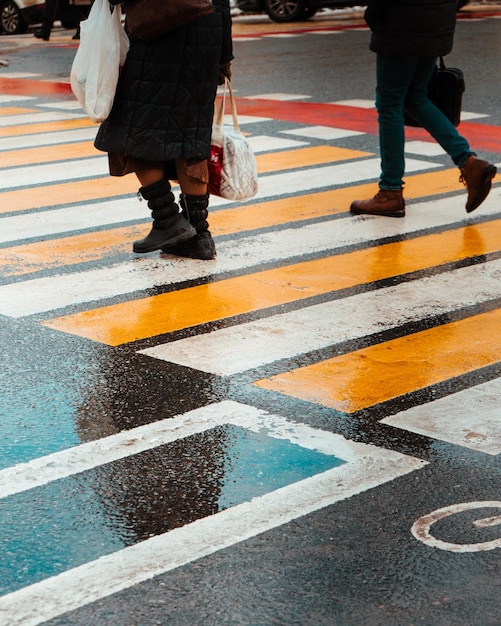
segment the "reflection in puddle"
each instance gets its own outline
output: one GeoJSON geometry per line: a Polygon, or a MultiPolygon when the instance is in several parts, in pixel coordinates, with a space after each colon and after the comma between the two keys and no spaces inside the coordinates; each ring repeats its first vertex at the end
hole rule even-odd
{"type": "Polygon", "coordinates": [[[0,595],[10,592],[154,536],[160,534],[346,463],[335,456],[308,449],[284,439],[270,436],[263,430],[256,432],[240,426],[226,424],[202,432],[43,486],[2,499],[0,523],[0,581],[0,595]]]}

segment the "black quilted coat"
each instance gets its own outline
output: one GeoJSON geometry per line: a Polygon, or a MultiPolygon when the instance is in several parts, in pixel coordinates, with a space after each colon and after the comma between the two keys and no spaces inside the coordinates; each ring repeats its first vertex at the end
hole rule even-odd
{"type": "Polygon", "coordinates": [[[427,56],[434,57],[446,55],[452,50],[456,19],[457,0],[369,0],[365,15],[365,19],[372,32],[370,49],[384,56],[427,56]]]}
{"type": "Polygon", "coordinates": [[[209,158],[214,101],[220,64],[232,60],[231,23],[228,0],[213,0],[215,11],[150,42],[131,41],[130,49],[120,77],[113,106],[109,116],[101,125],[95,141],[96,148],[109,153],[116,153],[150,161],[168,161],[176,159],[199,160],[209,158]]]}

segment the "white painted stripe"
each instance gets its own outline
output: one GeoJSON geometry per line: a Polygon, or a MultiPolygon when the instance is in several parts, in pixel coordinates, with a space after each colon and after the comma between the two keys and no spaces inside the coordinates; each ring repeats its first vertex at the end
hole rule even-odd
{"type": "MultiPolygon", "coordinates": [[[[83,117],[86,115],[81,107],[80,103],[76,100],[60,100],[62,101],[48,102],[41,102],[36,105],[42,108],[56,109],[73,110],[77,110],[81,112],[83,117]]],[[[96,128],[98,125],[96,122],[96,128]]]]}
{"type": "Polygon", "coordinates": [[[0,243],[4,243],[9,241],[44,237],[50,235],[115,224],[142,219],[149,216],[149,210],[145,202],[139,202],[137,196],[129,195],[130,196],[99,203],[86,204],[73,207],[30,213],[26,215],[17,215],[1,218],[0,243]]]}
{"type": "Polygon", "coordinates": [[[302,34],[290,33],[272,33],[270,34],[264,34],[260,37],[265,38],[285,38],[283,39],[290,38],[296,38],[302,36],[302,34]]]}
{"type": "MultiPolygon", "coordinates": [[[[365,180],[378,179],[380,172],[380,162],[378,158],[357,161],[355,168],[352,162],[347,162],[297,171],[261,176],[259,180],[259,190],[255,197],[246,202],[251,202],[268,197],[294,194],[337,185],[345,185],[365,180]]],[[[406,169],[407,173],[443,167],[439,164],[413,159],[406,159],[406,169]]]]}
{"type": "MultiPolygon", "coordinates": [[[[2,94],[1,96],[0,94],[0,104],[7,104],[13,102],[33,100],[37,99],[33,96],[11,95],[2,94]]],[[[4,77],[4,75],[2,72],[2,77],[4,77]]]]}
{"type": "Polygon", "coordinates": [[[55,122],[81,118],[86,116],[83,114],[63,112],[53,112],[31,113],[16,115],[0,116],[0,127],[6,127],[10,126],[48,122],[55,122]]]}
{"type": "Polygon", "coordinates": [[[14,78],[18,79],[20,78],[24,79],[29,78],[34,78],[42,76],[42,74],[36,73],[26,72],[22,72],[4,71],[6,72],[2,72],[2,78],[6,78],[10,79],[14,78]]]}
{"type": "Polygon", "coordinates": [[[314,126],[310,127],[306,127],[283,131],[280,131],[285,134],[290,134],[305,137],[316,138],[324,140],[331,140],[348,137],[365,134],[362,132],[325,126],[314,126]]]}
{"type": "MultiPolygon", "coordinates": [[[[152,288],[158,285],[174,285],[181,280],[186,281],[243,269],[310,253],[316,253],[435,227],[456,224],[464,215],[464,194],[412,205],[405,220],[383,219],[376,217],[352,217],[311,224],[298,228],[291,228],[243,238],[235,245],[234,240],[225,240],[218,244],[218,256],[213,262],[197,261],[175,257],[165,257],[160,263],[157,257],[143,257],[105,268],[81,272],[76,281],[74,273],[29,280],[0,286],[0,313],[12,317],[21,317],[53,310],[70,305],[79,304],[152,288]]],[[[501,196],[501,186],[493,189],[489,197],[475,213],[498,209],[501,196]]]]}
{"type": "MultiPolygon", "coordinates": [[[[343,164],[303,170],[299,175],[297,171],[260,176],[260,191],[251,201],[277,196],[286,193],[298,193],[331,185],[347,183],[349,179],[371,178],[379,168],[379,160],[367,160],[358,164],[355,169],[352,164],[343,164]]],[[[60,208],[57,212],[32,213],[1,218],[0,242],[14,241],[29,237],[68,232],[85,226],[79,226],[76,219],[82,213],[72,208],[62,213],[60,208]]],[[[26,184],[27,179],[34,184],[47,180],[68,180],[106,174],[107,168],[107,157],[97,157],[66,162],[63,168],[60,163],[25,167],[10,170],[4,184],[15,187],[16,183],[26,184]]],[[[102,221],[95,220],[95,213],[89,217],[93,226],[117,223],[102,211],[102,221]]],[[[213,206],[228,204],[230,202],[217,198],[213,206]]],[[[415,161],[414,168],[429,167],[426,163],[415,161]]],[[[97,211],[103,207],[99,203],[97,211]]]]}
{"type": "Polygon", "coordinates": [[[283,150],[308,145],[310,144],[307,142],[278,137],[274,138],[264,135],[258,135],[256,136],[251,136],[247,138],[253,150],[256,154],[265,152],[269,152],[279,150],[283,150]]]}
{"type": "Polygon", "coordinates": [[[461,111],[461,120],[463,121],[477,119],[483,118],[490,117],[490,115],[481,113],[469,112],[465,111],[461,111]]]}
{"type": "Polygon", "coordinates": [[[437,143],[433,141],[410,141],[405,143],[405,152],[422,156],[430,157],[442,155],[446,154],[442,147],[437,143]]]}
{"type": "Polygon", "coordinates": [[[93,141],[96,135],[97,129],[93,127],[79,129],[40,134],[26,135],[2,138],[0,142],[0,151],[14,150],[26,148],[38,147],[66,143],[89,141],[93,141]]]}
{"type": "Polygon", "coordinates": [[[297,100],[308,99],[312,97],[311,95],[294,94],[286,93],[264,93],[266,94],[261,94],[249,96],[244,96],[245,99],[260,99],[265,100],[288,101],[293,101],[297,100]]]}
{"type": "Polygon", "coordinates": [[[272,416],[254,407],[229,400],[225,400],[193,410],[173,418],[158,421],[93,441],[9,467],[0,471],[0,499],[28,490],[83,472],[108,463],[140,453],[190,436],[224,424],[231,424],[258,432],[264,429],[268,435],[288,440],[305,448],[331,455],[334,444],[337,450],[336,455],[346,461],[354,460],[353,451],[349,445],[344,448],[341,445],[344,440],[338,435],[313,429],[305,424],[291,424],[281,417],[272,416]]]}
{"type": "MultiPolygon", "coordinates": [[[[280,416],[268,415],[251,407],[230,402],[206,408],[217,415],[218,423],[226,412],[231,424],[235,415],[238,424],[315,449],[320,445],[323,453],[349,461],[343,465],[290,485],[142,542],[12,593],[0,598],[0,614],[8,626],[35,626],[70,611],[174,569],[320,509],[424,467],[426,463],[418,459],[368,445],[348,441],[339,436],[289,422],[280,416]]],[[[204,426],[211,428],[210,417],[204,426]]]]}
{"type": "MultiPolygon", "coordinates": [[[[98,129],[97,127],[86,127],[84,128],[21,136],[5,137],[0,143],[0,151],[13,150],[26,148],[94,140],[98,129]]],[[[248,141],[256,154],[269,151],[282,150],[308,145],[306,142],[276,137],[259,135],[248,137],[248,141]]],[[[38,184],[60,180],[60,174],[54,173],[55,168],[59,171],[62,167],[58,164],[54,166],[23,166],[9,172],[23,171],[23,175],[28,174],[37,176],[43,167],[42,173],[45,178],[37,179],[38,184]],[[50,176],[58,176],[55,180],[50,176]]],[[[14,184],[10,174],[9,179],[4,185],[14,186],[21,183],[22,175],[14,177],[14,184]]],[[[108,174],[108,169],[100,166],[96,174],[104,176],[108,174]]],[[[102,153],[96,150],[95,157],[102,158],[102,153]]],[[[72,176],[79,176],[72,169],[72,176]]],[[[75,162],[79,167],[80,161],[75,162]]]]}
{"type": "MultiPolygon", "coordinates": [[[[269,121],[272,119],[270,118],[262,117],[246,115],[240,115],[239,113],[238,118],[239,125],[242,126],[249,124],[259,123],[269,121]]],[[[223,119],[224,125],[228,125],[233,127],[233,119],[231,114],[226,114],[223,119]]]]}
{"type": "MultiPolygon", "coordinates": [[[[379,159],[368,159],[357,162],[356,169],[351,162],[319,167],[298,171],[266,175],[259,178],[259,188],[258,195],[246,202],[254,202],[258,199],[296,193],[319,188],[352,183],[369,179],[375,179],[379,176],[380,168],[379,159]]],[[[96,156],[87,158],[65,161],[62,168],[60,162],[4,169],[8,174],[0,183],[0,190],[26,186],[28,181],[33,186],[45,184],[49,181],[55,183],[62,181],[107,175],[108,171],[108,158],[96,150],[96,156]]],[[[439,164],[419,160],[407,159],[406,166],[408,173],[441,167],[439,164]]]]}
{"type": "Polygon", "coordinates": [[[496,379],[434,401],[424,405],[416,406],[381,420],[382,423],[388,424],[396,428],[412,432],[481,452],[491,455],[497,455],[501,453],[501,379],[496,379]]]}
{"type": "Polygon", "coordinates": [[[370,99],[353,99],[349,100],[345,100],[332,102],[331,104],[339,105],[344,106],[350,106],[360,108],[371,109],[375,108],[375,103],[374,99],[368,100],[370,99]]]}
{"type": "Polygon", "coordinates": [[[12,168],[7,168],[3,169],[4,175],[0,181],[0,191],[18,187],[29,186],[35,187],[49,183],[54,184],[65,181],[106,176],[108,173],[108,160],[107,156],[102,156],[96,149],[96,157],[91,157],[84,159],[78,159],[39,165],[34,165],[12,168]]]}
{"type": "Polygon", "coordinates": [[[381,289],[376,292],[365,293],[283,314],[226,328],[149,348],[140,352],[152,357],[211,373],[226,376],[266,365],[283,358],[292,358],[311,351],[328,347],[340,342],[359,338],[390,329],[403,324],[450,312],[463,307],[495,299],[501,297],[501,259],[493,262],[460,269],[445,274],[381,289]]]}

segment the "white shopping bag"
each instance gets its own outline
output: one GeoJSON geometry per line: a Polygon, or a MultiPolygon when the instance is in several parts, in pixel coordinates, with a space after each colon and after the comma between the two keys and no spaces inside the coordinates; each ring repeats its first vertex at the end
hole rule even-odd
{"type": "Polygon", "coordinates": [[[121,22],[121,10],[119,5],[115,6],[112,12],[108,0],[95,0],[87,19],[81,22],[80,29],[80,43],[73,62],[70,75],[72,91],[84,110],[93,122],[100,122],[106,119],[112,107],[119,75],[120,66],[124,63],[129,47],[129,40],[121,22]]]}
{"type": "Polygon", "coordinates": [[[258,177],[256,159],[253,151],[248,141],[240,132],[238,121],[235,101],[230,82],[226,79],[223,97],[215,113],[211,142],[211,155],[208,162],[209,172],[209,192],[227,199],[243,201],[255,196],[258,190],[258,177]],[[226,93],[227,88],[229,90],[232,112],[233,126],[223,124],[226,93]]]}

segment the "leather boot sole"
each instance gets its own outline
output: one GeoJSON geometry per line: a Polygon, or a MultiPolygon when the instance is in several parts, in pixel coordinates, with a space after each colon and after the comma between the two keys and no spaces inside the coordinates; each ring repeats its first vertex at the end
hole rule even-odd
{"type": "Polygon", "coordinates": [[[400,218],[405,217],[405,209],[401,210],[393,211],[373,211],[365,210],[356,206],[354,202],[350,207],[350,213],[358,215],[370,215],[390,217],[400,218]]]}
{"type": "Polygon", "coordinates": [[[145,253],[159,250],[166,246],[173,246],[192,238],[197,234],[195,228],[179,214],[177,224],[173,224],[169,229],[152,228],[150,232],[144,239],[133,242],[133,251],[136,253],[145,253]]]}

